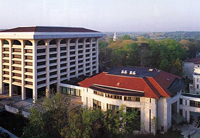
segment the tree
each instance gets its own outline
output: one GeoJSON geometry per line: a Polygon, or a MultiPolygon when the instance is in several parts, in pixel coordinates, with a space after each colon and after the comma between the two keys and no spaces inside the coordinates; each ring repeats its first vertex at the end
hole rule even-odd
{"type": "Polygon", "coordinates": [[[129,35],[124,35],[120,38],[123,40],[130,40],[131,39],[129,35]]]}
{"type": "Polygon", "coordinates": [[[39,102],[35,104],[37,105],[31,109],[31,113],[29,117],[30,122],[24,129],[24,133],[21,137],[42,138],[58,138],[62,137],[69,138],[83,138],[81,137],[87,138],[94,137],[99,138],[103,137],[107,138],[114,137],[125,137],[134,135],[133,131],[138,125],[136,123],[138,119],[136,116],[137,113],[135,112],[128,113],[124,112],[126,106],[122,106],[119,110],[108,110],[104,112],[100,109],[88,109],[81,106],[76,106],[70,103],[70,99],[68,96],[58,93],[55,94],[50,96],[52,97],[43,99],[39,102]]]}
{"type": "Polygon", "coordinates": [[[69,110],[73,107],[69,106],[71,102],[70,103],[70,98],[63,95],[64,94],[57,93],[56,94],[49,98],[46,98],[42,99],[36,103],[34,107],[30,110],[29,120],[29,124],[24,128],[24,133],[21,138],[25,137],[24,138],[30,137],[35,138],[41,137],[39,138],[51,138],[49,137],[59,138],[63,132],[65,125],[66,127],[67,121],[67,112],[71,111],[69,110]]]}

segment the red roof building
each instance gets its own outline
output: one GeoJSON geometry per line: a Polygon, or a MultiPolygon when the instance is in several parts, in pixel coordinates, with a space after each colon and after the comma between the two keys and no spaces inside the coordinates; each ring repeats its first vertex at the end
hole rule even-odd
{"type": "MultiPolygon", "coordinates": [[[[101,89],[105,89],[105,87],[109,88],[123,89],[131,91],[135,91],[131,93],[133,97],[134,96],[134,92],[139,92],[144,93],[145,98],[146,97],[153,98],[157,99],[161,97],[169,97],[173,96],[176,92],[178,92],[183,88],[183,84],[181,80],[181,77],[162,71],[155,69],[146,68],[134,67],[123,67],[125,68],[118,67],[120,68],[115,68],[107,72],[103,72],[92,77],[86,79],[80,82],[80,86],[94,89],[94,86],[98,87],[103,86],[105,86],[101,89]],[[129,73],[131,72],[131,71],[137,73],[134,75],[129,73]],[[120,73],[124,71],[128,72],[126,74],[122,73],[120,73]]],[[[114,91],[117,92],[114,94],[123,95],[124,95],[123,92],[118,91],[114,91]]]]}

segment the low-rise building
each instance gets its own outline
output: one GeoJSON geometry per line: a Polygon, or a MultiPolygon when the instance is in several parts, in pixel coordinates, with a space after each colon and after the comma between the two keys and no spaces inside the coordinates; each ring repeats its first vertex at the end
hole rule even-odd
{"type": "Polygon", "coordinates": [[[84,106],[89,107],[99,108],[103,110],[112,109],[110,110],[119,109],[123,105],[125,105],[127,110],[132,109],[138,111],[140,118],[141,127],[140,128],[141,132],[150,133],[155,133],[157,128],[163,132],[166,132],[170,128],[174,122],[178,121],[176,117],[181,115],[179,113],[180,110],[179,105],[179,101],[181,94],[181,92],[184,87],[184,85],[180,77],[166,72],[155,69],[150,68],[130,67],[119,67],[112,69],[107,72],[103,72],[92,77],[86,79],[78,83],[81,86],[66,85],[60,88],[61,92],[70,94],[71,90],[82,93],[80,95],[84,106]]]}

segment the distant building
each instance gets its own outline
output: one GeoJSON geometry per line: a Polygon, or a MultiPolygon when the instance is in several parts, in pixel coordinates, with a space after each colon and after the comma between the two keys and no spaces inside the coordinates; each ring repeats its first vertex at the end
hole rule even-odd
{"type": "Polygon", "coordinates": [[[115,32],[113,37],[113,41],[116,41],[118,39],[117,32],[115,32]]]}
{"type": "Polygon", "coordinates": [[[182,76],[187,79],[192,80],[193,80],[194,69],[195,65],[200,63],[200,58],[194,58],[190,59],[183,61],[183,69],[182,73],[183,75],[182,76]]]}
{"type": "Polygon", "coordinates": [[[83,28],[61,27],[43,27],[37,26],[35,27],[22,27],[0,31],[0,94],[8,92],[11,98],[14,94],[21,95],[21,99],[23,100],[27,97],[31,98],[35,101],[40,97],[45,95],[45,91],[48,92],[51,88],[58,92],[60,85],[65,85],[65,83],[73,78],[77,78],[85,75],[90,76],[99,72],[98,53],[98,39],[104,35],[96,31],[83,28]]]}
{"type": "Polygon", "coordinates": [[[188,85],[191,86],[189,87],[190,89],[190,93],[196,94],[200,95],[200,62],[196,62],[194,66],[193,80],[193,84],[188,85]]]}
{"type": "Polygon", "coordinates": [[[200,52],[196,52],[196,58],[200,58],[200,52]]]}

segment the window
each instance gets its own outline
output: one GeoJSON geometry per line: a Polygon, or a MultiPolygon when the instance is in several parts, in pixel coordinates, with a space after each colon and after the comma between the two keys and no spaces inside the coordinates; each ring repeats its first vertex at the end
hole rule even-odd
{"type": "Polygon", "coordinates": [[[21,42],[17,40],[14,40],[13,43],[13,45],[21,45],[21,42]]]}
{"type": "Polygon", "coordinates": [[[40,59],[45,59],[45,55],[43,56],[37,56],[38,61],[40,59]]]}
{"type": "Polygon", "coordinates": [[[190,106],[195,107],[195,101],[191,101],[190,99],[190,106]]]}
{"type": "Polygon", "coordinates": [[[107,104],[107,109],[114,110],[119,110],[119,106],[110,104],[107,104]]]}
{"type": "Polygon", "coordinates": [[[140,97],[136,97],[132,96],[128,97],[129,96],[125,96],[124,99],[126,101],[133,101],[140,102],[140,97]]]}
{"type": "Polygon", "coordinates": [[[62,51],[66,50],[66,47],[60,47],[61,52],[62,51]]]}
{"type": "Polygon", "coordinates": [[[66,44],[66,40],[64,39],[59,43],[62,44],[66,44]]]}
{"type": "Polygon", "coordinates": [[[103,93],[98,91],[94,91],[94,94],[101,96],[103,96],[103,93]]]}
{"type": "Polygon", "coordinates": [[[45,53],[45,49],[39,49],[38,48],[37,53],[45,53]]]}
{"type": "Polygon", "coordinates": [[[180,97],[180,103],[182,106],[183,101],[180,97]]]}
{"type": "Polygon", "coordinates": [[[52,45],[56,45],[57,43],[58,42],[54,39],[52,40],[51,40],[49,44],[52,45]]]}
{"type": "Polygon", "coordinates": [[[106,92],[105,97],[114,99],[118,99],[121,100],[122,98],[123,97],[119,95],[109,94],[108,95],[106,92]]]}
{"type": "Polygon", "coordinates": [[[66,53],[60,53],[60,56],[66,56],[66,53]]]}
{"type": "Polygon", "coordinates": [[[43,40],[40,40],[40,42],[39,40],[37,44],[38,46],[45,45],[45,42],[43,40]]]}
{"type": "Polygon", "coordinates": [[[57,49],[55,48],[50,48],[50,52],[57,51],[57,49]]]}
{"type": "Polygon", "coordinates": [[[28,40],[26,40],[25,43],[25,45],[32,46],[32,43],[28,40]]]}
{"type": "Polygon", "coordinates": [[[101,102],[97,100],[93,99],[93,106],[94,108],[98,108],[101,109],[101,102]]]}
{"type": "Polygon", "coordinates": [[[197,84],[197,89],[199,89],[199,84],[197,84]]]}
{"type": "Polygon", "coordinates": [[[58,56],[56,54],[52,54],[51,53],[50,58],[58,56]]]}

